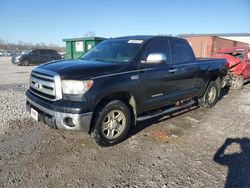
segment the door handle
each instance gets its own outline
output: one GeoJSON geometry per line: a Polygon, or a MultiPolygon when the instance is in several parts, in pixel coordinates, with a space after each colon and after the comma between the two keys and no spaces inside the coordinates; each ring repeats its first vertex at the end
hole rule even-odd
{"type": "Polygon", "coordinates": [[[174,69],[169,69],[169,73],[175,73],[177,70],[177,68],[172,68],[174,69]]]}

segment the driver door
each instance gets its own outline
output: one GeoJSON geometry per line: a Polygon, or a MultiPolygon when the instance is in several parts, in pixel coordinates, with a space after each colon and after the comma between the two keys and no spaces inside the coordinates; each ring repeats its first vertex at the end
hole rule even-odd
{"type": "Polygon", "coordinates": [[[39,50],[35,50],[31,52],[30,57],[30,62],[36,64],[39,62],[40,55],[40,51],[39,50]]]}
{"type": "Polygon", "coordinates": [[[171,67],[171,60],[169,40],[165,39],[161,39],[156,41],[151,42],[146,49],[141,58],[140,66],[141,70],[140,79],[141,84],[142,104],[145,111],[165,105],[170,103],[171,96],[174,92],[174,86],[173,82],[175,82],[175,74],[171,67]],[[164,54],[166,58],[166,61],[161,63],[147,62],[146,58],[153,54],[164,54]]]}

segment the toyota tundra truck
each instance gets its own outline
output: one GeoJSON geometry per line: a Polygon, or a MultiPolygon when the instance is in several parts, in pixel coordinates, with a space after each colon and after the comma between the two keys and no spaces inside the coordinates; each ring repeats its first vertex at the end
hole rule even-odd
{"type": "Polygon", "coordinates": [[[196,59],[192,49],[188,42],[184,39],[162,36],[130,36],[124,37],[109,39],[102,42],[76,60],[60,60],[46,63],[32,70],[30,78],[30,86],[26,93],[27,99],[26,106],[32,117],[37,121],[43,122],[54,128],[86,132],[92,135],[98,144],[104,146],[108,146],[116,144],[124,140],[132,126],[136,126],[136,122],[145,120],[171,112],[178,109],[198,104],[203,107],[211,107],[215,105],[218,99],[221,88],[224,78],[227,74],[226,63],[226,59],[196,59]]]}

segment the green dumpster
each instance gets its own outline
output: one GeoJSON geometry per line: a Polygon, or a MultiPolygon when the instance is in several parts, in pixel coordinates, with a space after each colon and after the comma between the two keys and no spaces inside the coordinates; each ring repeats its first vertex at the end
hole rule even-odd
{"type": "Polygon", "coordinates": [[[106,39],[105,38],[97,37],[86,37],[84,38],[77,38],[63,39],[64,42],[66,42],[66,59],[76,59],[88,51],[96,45],[102,41],[106,39]]]}

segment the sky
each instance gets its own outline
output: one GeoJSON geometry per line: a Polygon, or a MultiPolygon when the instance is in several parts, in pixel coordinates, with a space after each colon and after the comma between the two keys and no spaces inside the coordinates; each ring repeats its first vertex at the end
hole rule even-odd
{"type": "Polygon", "coordinates": [[[63,38],[83,37],[86,32],[93,31],[99,37],[115,37],[131,35],[140,35],[144,34],[148,35],[169,34],[176,35],[180,34],[201,33],[250,33],[250,0],[154,0],[59,0],[0,0],[0,38],[11,43],[18,43],[19,41],[35,43],[39,43],[43,42],[47,44],[53,43],[64,47],[63,38]]]}

